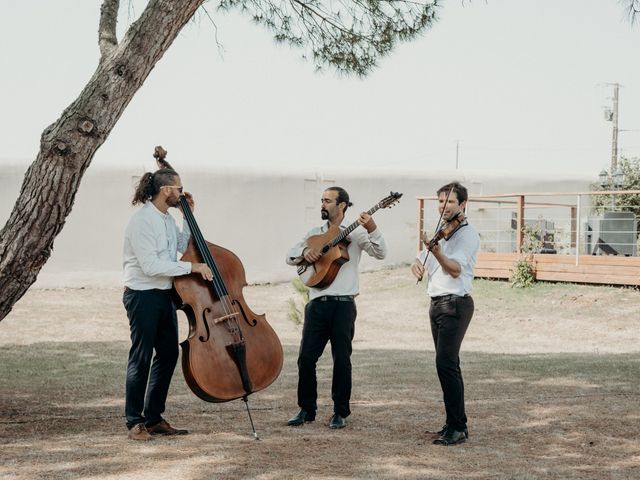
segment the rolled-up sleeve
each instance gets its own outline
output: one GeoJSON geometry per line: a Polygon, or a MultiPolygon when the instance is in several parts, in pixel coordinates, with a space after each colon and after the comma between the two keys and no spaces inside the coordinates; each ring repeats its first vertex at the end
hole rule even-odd
{"type": "Polygon", "coordinates": [[[368,234],[365,230],[358,240],[361,247],[369,255],[377,259],[385,259],[387,252],[387,248],[386,243],[379,228],[377,228],[372,232],[368,234]]]}
{"type": "Polygon", "coordinates": [[[286,264],[294,266],[299,264],[305,248],[306,246],[306,240],[310,235],[310,231],[304,238],[297,243],[287,252],[286,260],[286,264]]]}

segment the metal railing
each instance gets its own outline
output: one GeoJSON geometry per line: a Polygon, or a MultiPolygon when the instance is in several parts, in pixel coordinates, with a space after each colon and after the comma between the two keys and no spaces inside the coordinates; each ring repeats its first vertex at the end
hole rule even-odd
{"type": "MultiPolygon", "coordinates": [[[[478,231],[481,239],[481,251],[500,253],[538,253],[576,255],[576,266],[580,255],[608,255],[639,256],[638,226],[640,206],[617,201],[612,201],[612,206],[596,205],[595,196],[610,195],[614,198],[624,195],[640,195],[640,190],[620,190],[618,191],[517,193],[472,196],[467,203],[466,215],[478,231]]],[[[418,249],[421,250],[420,239],[425,231],[430,235],[435,229],[439,216],[436,196],[417,197],[418,205],[418,249]]]]}

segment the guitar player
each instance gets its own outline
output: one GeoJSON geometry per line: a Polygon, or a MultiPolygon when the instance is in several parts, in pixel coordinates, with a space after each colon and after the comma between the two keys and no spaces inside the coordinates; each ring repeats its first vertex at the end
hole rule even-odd
{"type": "MultiPolygon", "coordinates": [[[[356,228],[346,239],[348,260],[340,266],[334,280],[323,288],[311,287],[306,308],[298,360],[298,404],[300,411],[288,421],[288,426],[298,426],[315,420],[317,405],[316,364],[329,340],[331,344],[333,361],[332,396],[334,410],[328,426],[333,429],[343,428],[350,413],[351,379],[351,354],[357,311],[354,299],[359,293],[358,265],[363,251],[378,259],[384,259],[387,249],[382,235],[370,214],[362,212],[356,222],[364,228],[356,228]]],[[[324,233],[335,227],[345,228],[344,219],[347,208],[352,205],[347,192],[342,187],[330,187],[324,191],[321,200],[321,218],[326,221],[323,225],[310,230],[302,240],[289,250],[286,261],[290,265],[299,265],[302,261],[312,265],[322,257],[321,250],[307,246],[307,239],[324,233]]]]}

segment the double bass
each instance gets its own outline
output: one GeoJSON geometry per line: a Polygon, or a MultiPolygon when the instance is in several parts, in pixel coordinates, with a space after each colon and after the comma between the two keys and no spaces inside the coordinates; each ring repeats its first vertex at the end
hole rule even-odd
{"type": "MultiPolygon", "coordinates": [[[[247,285],[244,268],[239,258],[229,250],[205,240],[185,197],[182,195],[179,200],[181,210],[191,232],[191,239],[181,261],[207,264],[213,273],[213,280],[207,281],[197,274],[174,277],[174,287],[182,303],[179,307],[187,316],[189,328],[188,336],[182,343],[182,367],[186,383],[195,395],[207,402],[224,402],[242,398],[246,405],[254,435],[257,439],[246,397],[267,387],[278,377],[283,365],[283,349],[278,337],[263,315],[258,315],[252,311],[243,298],[242,289],[247,285]]],[[[157,146],[154,155],[160,168],[173,168],[166,160],[166,150],[157,146]]]]}

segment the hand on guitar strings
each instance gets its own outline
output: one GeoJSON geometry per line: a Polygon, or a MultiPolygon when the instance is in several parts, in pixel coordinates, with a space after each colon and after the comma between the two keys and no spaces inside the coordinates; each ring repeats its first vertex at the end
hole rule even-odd
{"type": "Polygon", "coordinates": [[[307,262],[311,264],[314,263],[321,258],[322,255],[320,250],[308,247],[304,249],[303,254],[304,258],[307,262]]]}

